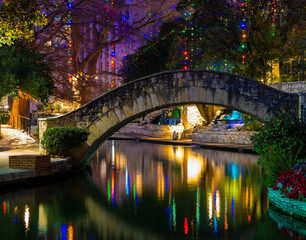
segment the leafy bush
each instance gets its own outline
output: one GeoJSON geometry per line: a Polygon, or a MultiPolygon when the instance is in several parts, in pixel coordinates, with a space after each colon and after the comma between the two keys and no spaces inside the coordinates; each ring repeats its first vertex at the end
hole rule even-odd
{"type": "Polygon", "coordinates": [[[265,181],[268,186],[273,186],[278,178],[281,172],[291,170],[292,166],[297,163],[303,161],[306,156],[306,148],[304,147],[306,144],[306,131],[305,124],[289,116],[285,116],[283,117],[279,117],[265,123],[259,130],[259,131],[251,136],[251,140],[254,144],[253,150],[260,154],[258,162],[263,168],[265,172],[265,181]]]}
{"type": "MultiPolygon", "coordinates": [[[[306,124],[301,122],[297,119],[293,119],[292,117],[288,116],[274,118],[270,121],[266,122],[259,130],[259,131],[251,136],[251,140],[254,145],[253,150],[260,154],[267,152],[271,148],[275,150],[274,152],[276,152],[278,148],[283,150],[283,157],[285,158],[288,156],[296,154],[301,146],[306,146],[306,124]]],[[[299,159],[304,159],[306,156],[306,147],[302,148],[297,157],[299,159]]]]}
{"type": "Polygon", "coordinates": [[[75,127],[53,127],[55,128],[50,128],[45,131],[43,135],[42,144],[43,148],[46,149],[49,154],[53,155],[68,156],[69,152],[69,150],[80,145],[81,145],[81,143],[86,141],[89,134],[90,134],[87,130],[75,127]]]}
{"type": "Polygon", "coordinates": [[[56,103],[57,104],[53,104],[55,105],[53,106],[57,113],[58,112],[59,112],[62,107],[60,104],[56,103]]]}
{"type": "Polygon", "coordinates": [[[54,108],[55,107],[51,104],[48,104],[45,106],[45,110],[50,113],[53,112],[54,108]]]}
{"type": "Polygon", "coordinates": [[[297,163],[301,161],[297,159],[302,148],[302,146],[298,149],[296,153],[291,153],[290,155],[286,154],[286,150],[282,149],[281,149],[280,145],[275,146],[277,147],[271,147],[263,152],[262,151],[258,161],[258,162],[262,167],[264,169],[265,183],[268,187],[272,187],[276,182],[278,178],[280,173],[286,171],[288,171],[297,163]]]}
{"type": "Polygon", "coordinates": [[[242,129],[244,130],[253,131],[259,131],[263,124],[262,122],[254,118],[253,117],[246,114],[242,114],[244,120],[244,124],[242,129]]]}

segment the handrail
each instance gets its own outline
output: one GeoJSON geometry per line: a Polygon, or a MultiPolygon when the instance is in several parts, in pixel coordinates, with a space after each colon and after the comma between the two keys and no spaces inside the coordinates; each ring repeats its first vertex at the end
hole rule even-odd
{"type": "Polygon", "coordinates": [[[26,131],[28,135],[29,133],[30,135],[30,118],[19,115],[17,115],[12,114],[11,113],[10,118],[12,118],[11,122],[10,120],[10,125],[14,128],[26,131]]]}

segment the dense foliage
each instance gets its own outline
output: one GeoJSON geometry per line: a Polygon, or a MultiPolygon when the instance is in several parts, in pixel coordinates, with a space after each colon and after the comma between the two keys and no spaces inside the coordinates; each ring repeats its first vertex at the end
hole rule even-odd
{"type": "Polygon", "coordinates": [[[296,154],[301,146],[303,146],[298,156],[299,159],[304,159],[306,156],[306,124],[300,121],[289,116],[281,116],[276,118],[275,118],[270,121],[266,122],[258,132],[251,136],[251,140],[254,145],[254,149],[257,153],[261,154],[272,148],[273,150],[279,148],[284,151],[285,157],[292,154],[296,154]]]}
{"type": "Polygon", "coordinates": [[[242,129],[244,130],[253,131],[257,131],[261,128],[263,124],[262,122],[258,120],[253,117],[246,114],[242,114],[244,120],[244,124],[242,129]]]}
{"type": "Polygon", "coordinates": [[[260,154],[258,162],[264,170],[264,180],[266,185],[270,187],[272,187],[275,183],[278,178],[280,173],[284,171],[290,171],[293,166],[301,161],[301,160],[298,159],[299,154],[301,150],[302,146],[297,150],[297,153],[293,153],[287,154],[285,150],[281,148],[279,144],[274,144],[269,148],[264,151],[260,154]]]}
{"type": "Polygon", "coordinates": [[[168,33],[173,33],[178,26],[179,21],[176,22],[164,23],[160,29],[159,35],[148,41],[147,44],[139,48],[136,53],[127,55],[124,59],[122,67],[120,69],[120,73],[126,83],[135,79],[153,74],[167,70],[167,66],[170,56],[169,47],[172,43],[174,39],[174,35],[168,33]],[[168,37],[163,37],[168,35],[168,37]],[[152,45],[152,47],[148,46],[152,45]]]}
{"type": "Polygon", "coordinates": [[[43,147],[49,154],[53,155],[68,156],[69,154],[69,150],[80,145],[82,143],[86,141],[89,134],[90,133],[86,130],[80,128],[74,127],[55,127],[53,128],[49,128],[44,132],[43,137],[41,143],[43,147]]]}
{"type": "Polygon", "coordinates": [[[53,81],[51,77],[51,71],[47,62],[45,62],[45,55],[38,53],[35,48],[30,48],[21,43],[16,43],[13,45],[0,47],[0,98],[6,95],[18,96],[19,92],[26,94],[35,99],[44,101],[51,95],[53,88],[53,81]]]}
{"type": "Polygon", "coordinates": [[[3,45],[9,45],[13,44],[16,40],[21,39],[33,40],[35,31],[38,28],[43,26],[46,22],[46,15],[40,13],[35,7],[35,0],[6,0],[4,1],[0,1],[0,47],[3,45]]]}
{"type": "Polygon", "coordinates": [[[168,32],[161,31],[157,37],[142,47],[134,54],[128,56],[122,68],[124,80],[129,81],[143,75],[137,73],[152,72],[151,62],[156,72],[169,69],[210,69],[235,73],[267,82],[274,79],[272,68],[273,63],[280,62],[282,67],[284,62],[289,63],[296,58],[294,69],[289,66],[290,76],[294,76],[294,80],[302,79],[304,71],[303,64],[305,45],[301,39],[303,35],[303,1],[299,0],[289,1],[290,0],[280,1],[276,0],[273,4],[268,0],[232,1],[217,0],[213,1],[195,0],[181,0],[177,8],[181,11],[181,17],[167,24],[168,32]],[[167,53],[160,54],[158,48],[163,48],[167,53]],[[134,67],[135,71],[128,71],[134,67]],[[161,59],[163,57],[168,59],[161,59]]]}
{"type": "Polygon", "coordinates": [[[260,154],[258,162],[263,168],[265,172],[265,181],[268,186],[272,187],[278,178],[280,173],[285,171],[289,171],[296,163],[305,161],[306,155],[306,128],[305,123],[301,123],[300,121],[289,116],[285,116],[272,119],[272,120],[265,123],[259,130],[259,131],[251,136],[251,140],[254,145],[253,150],[260,154]]]}
{"type": "Polygon", "coordinates": [[[47,54],[51,64],[55,83],[58,87],[55,90],[54,95],[59,98],[80,103],[82,105],[90,101],[95,97],[104,93],[112,88],[116,87],[117,81],[116,82],[118,61],[125,52],[133,48],[133,44],[149,37],[151,30],[151,26],[157,27],[157,23],[166,19],[177,12],[172,8],[173,0],[135,0],[131,1],[115,0],[109,0],[99,1],[95,0],[53,1],[40,1],[36,0],[39,9],[42,9],[48,13],[48,23],[37,31],[35,44],[39,49],[47,54]],[[115,46],[124,43],[125,49],[119,54],[115,46]],[[110,57],[111,61],[107,63],[105,59],[102,61],[102,56],[110,57]]]}

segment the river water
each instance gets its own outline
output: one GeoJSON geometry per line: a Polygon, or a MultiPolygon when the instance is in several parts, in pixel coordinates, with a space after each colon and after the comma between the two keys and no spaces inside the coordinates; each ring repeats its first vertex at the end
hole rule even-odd
{"type": "Polygon", "coordinates": [[[192,147],[165,145],[132,141],[106,141],[97,152],[90,164],[91,170],[65,180],[30,188],[22,188],[0,193],[0,240],[45,239],[67,240],[136,239],[270,239],[303,239],[303,236],[292,230],[286,228],[281,224],[274,221],[269,215],[267,190],[262,181],[262,172],[257,163],[257,155],[203,149],[192,147]]]}

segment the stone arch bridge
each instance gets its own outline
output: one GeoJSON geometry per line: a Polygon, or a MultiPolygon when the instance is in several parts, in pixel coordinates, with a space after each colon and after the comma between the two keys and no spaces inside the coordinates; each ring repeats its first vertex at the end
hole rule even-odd
{"type": "Polygon", "coordinates": [[[298,114],[298,95],[283,92],[263,84],[256,80],[228,73],[204,70],[175,70],[154,74],[128,83],[110,91],[76,110],[64,115],[57,117],[45,119],[39,119],[40,139],[47,128],[58,126],[75,126],[89,130],[90,134],[86,143],[84,143],[79,147],[71,150],[75,167],[81,167],[87,164],[100,145],[109,137],[123,126],[135,119],[156,110],[171,106],[187,104],[209,104],[222,106],[237,110],[252,116],[260,120],[267,120],[283,112],[293,114],[298,114]]]}

